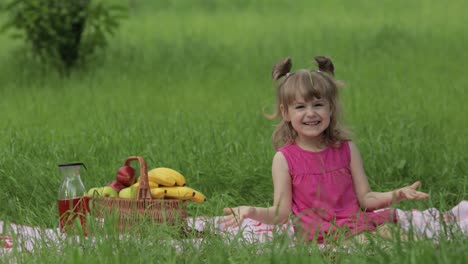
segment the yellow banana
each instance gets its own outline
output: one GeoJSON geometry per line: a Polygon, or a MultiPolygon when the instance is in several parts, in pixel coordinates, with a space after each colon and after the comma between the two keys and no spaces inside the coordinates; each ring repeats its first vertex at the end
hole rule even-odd
{"type": "Polygon", "coordinates": [[[168,173],[175,179],[177,187],[178,186],[185,186],[186,184],[186,180],[184,176],[182,174],[175,170],[168,168],[161,168],[161,170],[167,173],[168,173]]]}
{"type": "Polygon", "coordinates": [[[161,168],[157,168],[149,171],[148,174],[149,180],[158,183],[159,185],[168,186],[175,186],[176,182],[175,178],[170,174],[165,171],[166,170],[161,170],[161,168]]]}
{"type": "MultiPolygon", "coordinates": [[[[155,183],[157,182],[152,181],[148,181],[150,189],[151,188],[155,188],[159,187],[159,184],[155,183]]],[[[135,183],[131,186],[137,188],[140,184],[139,180],[138,182],[135,183]]]]}
{"type": "MultiPolygon", "coordinates": [[[[159,175],[163,178],[172,177],[175,181],[175,185],[180,186],[185,186],[186,182],[186,180],[185,178],[182,174],[177,171],[170,168],[160,167],[152,170],[152,174],[159,175]]],[[[165,185],[168,186],[174,186],[172,185],[165,185]]]]}
{"type": "Polygon", "coordinates": [[[200,192],[199,191],[195,191],[195,193],[190,199],[192,202],[201,203],[206,201],[207,200],[205,196],[206,195],[204,195],[200,192]]]}
{"type": "Polygon", "coordinates": [[[151,197],[154,199],[161,198],[165,196],[166,191],[162,188],[152,188],[150,189],[151,195],[151,197]]]}
{"type": "MultiPolygon", "coordinates": [[[[155,183],[156,184],[158,183],[154,181],[154,178],[153,180],[149,177],[148,176],[148,181],[151,182],[155,183]]],[[[141,176],[139,176],[136,181],[135,183],[139,183],[140,181],[141,176]]]]}
{"type": "Polygon", "coordinates": [[[160,187],[166,191],[166,192],[164,196],[168,198],[186,200],[191,199],[195,194],[196,191],[193,189],[189,187],[183,186],[176,186],[172,187],[160,187]]]}

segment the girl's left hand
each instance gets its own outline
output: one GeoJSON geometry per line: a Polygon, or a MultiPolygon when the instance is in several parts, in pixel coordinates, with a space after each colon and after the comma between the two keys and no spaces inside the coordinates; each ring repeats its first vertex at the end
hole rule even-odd
{"type": "Polygon", "coordinates": [[[396,191],[396,195],[397,201],[408,200],[420,200],[429,198],[430,195],[426,193],[415,190],[420,186],[421,182],[418,181],[412,184],[412,185],[401,188],[396,191]]]}

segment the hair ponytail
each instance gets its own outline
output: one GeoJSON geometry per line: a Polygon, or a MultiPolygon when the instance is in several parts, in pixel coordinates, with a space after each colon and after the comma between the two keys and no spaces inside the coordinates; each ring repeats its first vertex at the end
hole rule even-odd
{"type": "Polygon", "coordinates": [[[318,56],[314,57],[314,59],[316,62],[318,66],[319,70],[325,72],[334,76],[334,66],[330,58],[329,58],[325,56],[318,56]]]}
{"type": "Polygon", "coordinates": [[[272,78],[273,80],[277,80],[286,75],[289,73],[292,67],[292,62],[290,57],[288,57],[284,59],[275,64],[272,71],[272,78]]]}

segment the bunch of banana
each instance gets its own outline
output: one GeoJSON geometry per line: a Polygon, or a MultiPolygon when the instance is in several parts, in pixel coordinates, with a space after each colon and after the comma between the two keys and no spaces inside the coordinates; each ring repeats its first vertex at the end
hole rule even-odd
{"type": "MultiPolygon", "coordinates": [[[[158,183],[152,181],[148,181],[149,187],[150,187],[151,197],[154,199],[163,198],[165,194],[165,193],[164,189],[160,188],[158,183]]],[[[132,186],[131,184],[131,188],[134,188],[135,190],[139,187],[140,183],[140,179],[138,177],[136,184],[135,182],[132,186]]]]}
{"type": "Polygon", "coordinates": [[[154,199],[163,198],[165,195],[166,191],[162,188],[152,188],[150,189],[151,197],[154,199]]]}
{"type": "Polygon", "coordinates": [[[173,169],[161,167],[160,168],[156,168],[149,171],[148,174],[149,181],[153,181],[159,184],[159,185],[168,186],[185,186],[186,182],[185,178],[183,175],[173,169]]]}
{"type": "Polygon", "coordinates": [[[150,183],[151,193],[153,198],[161,198],[163,197],[173,199],[190,200],[194,202],[199,203],[206,201],[206,197],[200,192],[192,188],[186,186],[186,180],[184,176],[175,170],[168,168],[163,167],[159,167],[148,171],[148,179],[150,183]],[[159,185],[155,187],[151,187],[151,183],[159,185]]]}
{"type": "Polygon", "coordinates": [[[172,187],[161,187],[158,189],[163,189],[165,192],[164,197],[170,198],[172,199],[191,200],[192,202],[201,203],[205,201],[206,201],[206,197],[200,192],[192,188],[185,186],[174,186],[172,187]]]}
{"type": "MultiPolygon", "coordinates": [[[[155,182],[151,181],[148,181],[150,189],[154,188],[158,188],[159,186],[159,184],[155,182]]],[[[138,177],[138,181],[131,186],[137,188],[138,188],[140,184],[139,179],[138,177]]]]}

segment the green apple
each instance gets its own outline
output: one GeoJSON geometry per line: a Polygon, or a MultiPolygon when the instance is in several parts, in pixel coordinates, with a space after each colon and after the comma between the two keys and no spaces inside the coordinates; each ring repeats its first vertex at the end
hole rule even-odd
{"type": "Polygon", "coordinates": [[[102,196],[107,197],[118,197],[118,195],[117,191],[113,188],[109,186],[106,186],[102,188],[102,196]]]}
{"type": "Polygon", "coordinates": [[[137,192],[138,188],[132,187],[128,187],[123,189],[119,192],[119,197],[122,198],[130,198],[135,199],[137,196],[137,192]]]}
{"type": "Polygon", "coordinates": [[[109,186],[104,186],[106,187],[98,187],[92,188],[88,191],[87,195],[92,196],[111,197],[118,197],[118,193],[113,188],[109,186]]]}
{"type": "Polygon", "coordinates": [[[88,190],[87,195],[92,196],[102,196],[103,188],[104,187],[95,187],[88,190]]]}

